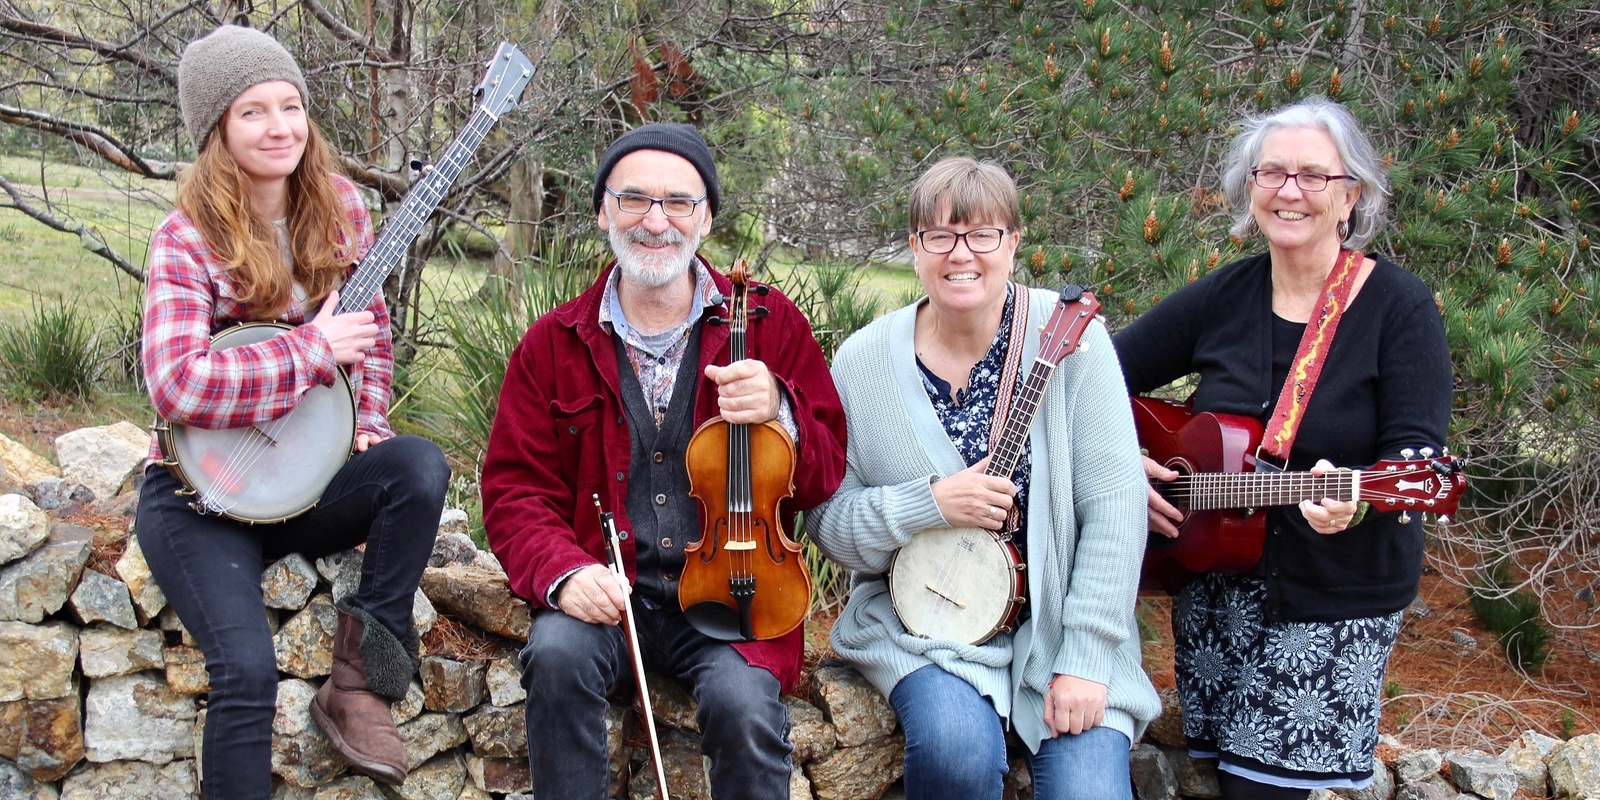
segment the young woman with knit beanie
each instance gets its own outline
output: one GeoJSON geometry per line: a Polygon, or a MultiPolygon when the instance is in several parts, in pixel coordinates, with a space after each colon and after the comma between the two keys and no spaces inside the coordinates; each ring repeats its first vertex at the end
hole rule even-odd
{"type": "Polygon", "coordinates": [[[136,519],[137,538],[160,588],[204,653],[211,682],[200,770],[207,800],[265,799],[271,792],[271,738],[279,674],[261,584],[262,564],[296,552],[315,559],[366,542],[358,589],[339,599],[331,675],[312,701],[312,717],[353,769],[388,784],[403,783],[408,759],[389,710],[415,675],[418,641],[412,622],[412,601],[432,549],[450,470],[437,446],[424,438],[395,435],[387,420],[393,364],[388,318],[381,296],[360,312],[335,314],[338,289],[372,241],[371,220],[354,184],[333,172],[333,153],[307,114],[307,84],[291,55],[270,34],[227,25],[187,45],[178,67],[179,111],[199,154],[178,180],[177,208],[155,229],[149,252],[142,353],[152,403],[163,420],[193,429],[259,426],[288,414],[312,387],[334,383],[342,366],[356,395],[356,436],[352,454],[312,510],[284,522],[251,525],[193,510],[178,478],[158,463],[168,456],[153,442],[136,519]],[[233,323],[270,320],[296,326],[284,334],[255,344],[211,350],[210,336],[233,323]]]}

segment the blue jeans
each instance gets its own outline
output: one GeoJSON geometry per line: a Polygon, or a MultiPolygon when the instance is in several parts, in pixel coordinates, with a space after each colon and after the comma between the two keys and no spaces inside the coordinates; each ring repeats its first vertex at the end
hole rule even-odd
{"type": "MultiPolygon", "coordinates": [[[[914,671],[899,682],[889,696],[906,737],[904,784],[907,800],[998,800],[1002,795],[1003,780],[1008,768],[1002,721],[988,700],[966,681],[931,664],[914,671]]],[[[1128,737],[1113,729],[1099,726],[1077,735],[1064,734],[1042,741],[1038,753],[1029,755],[1036,800],[1132,800],[1128,737]]]]}
{"type": "Polygon", "coordinates": [[[207,800],[264,800],[270,796],[270,745],[279,676],[260,584],[264,563],[297,552],[314,559],[367,542],[359,588],[350,602],[373,616],[403,642],[412,629],[412,600],[433,547],[450,472],[439,447],[425,439],[409,436],[386,440],[351,458],[332,480],[316,508],[284,523],[249,526],[225,518],[199,515],[188,507],[189,500],[174,494],[181,484],[163,467],[148,468],[136,517],[136,536],[151,571],[167,599],[204,654],[211,685],[203,742],[203,793],[207,800]]]}
{"type": "MultiPolygon", "coordinates": [[[[781,685],[770,671],[749,665],[729,644],[708,638],[689,625],[677,610],[650,608],[636,594],[633,601],[644,663],[653,675],[664,675],[683,682],[698,702],[697,720],[702,734],[702,752],[712,760],[710,776],[713,797],[728,799],[788,800],[791,770],[788,714],[779,699],[781,685]]],[[[609,781],[604,716],[608,706],[607,694],[632,668],[621,627],[586,623],[555,609],[535,614],[528,643],[520,655],[527,698],[525,709],[534,795],[539,800],[602,800],[608,796],[609,781]]]]}

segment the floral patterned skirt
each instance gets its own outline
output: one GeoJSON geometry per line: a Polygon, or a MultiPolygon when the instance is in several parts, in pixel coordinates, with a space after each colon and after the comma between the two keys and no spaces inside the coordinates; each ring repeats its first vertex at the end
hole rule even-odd
{"type": "Polygon", "coordinates": [[[1266,589],[1260,579],[1235,575],[1205,575],[1190,582],[1174,600],[1175,669],[1185,732],[1195,756],[1220,756],[1219,768],[1259,782],[1298,788],[1362,788],[1371,780],[1384,672],[1401,623],[1401,613],[1335,622],[1265,622],[1266,589]]]}

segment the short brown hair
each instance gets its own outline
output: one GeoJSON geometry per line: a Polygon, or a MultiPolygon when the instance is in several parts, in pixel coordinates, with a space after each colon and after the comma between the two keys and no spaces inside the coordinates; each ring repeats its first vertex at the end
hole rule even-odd
{"type": "Polygon", "coordinates": [[[919,177],[912,187],[908,211],[910,231],[914,234],[930,225],[948,223],[1000,222],[1009,230],[1020,230],[1020,206],[1017,188],[1010,174],[997,162],[956,155],[940,160],[919,177]],[[939,215],[948,209],[948,220],[940,220],[939,215]]]}

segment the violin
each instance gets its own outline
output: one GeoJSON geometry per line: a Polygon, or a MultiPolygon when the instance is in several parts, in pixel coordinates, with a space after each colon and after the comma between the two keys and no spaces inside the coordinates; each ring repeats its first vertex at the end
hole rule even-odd
{"type": "MultiPolygon", "coordinates": [[[[679,601],[689,623],[706,635],[724,641],[751,641],[778,638],[800,627],[809,612],[812,583],[798,544],[785,534],[779,515],[779,502],[793,494],[793,475],[796,462],[795,443],[781,424],[771,420],[758,424],[731,424],[718,415],[701,425],[688,443],[686,457],[691,496],[701,502],[703,529],[699,540],[685,547],[686,562],[680,578],[679,601]]],[[[734,289],[730,302],[730,363],[745,359],[748,321],[749,269],[741,258],[730,271],[734,289]]]]}

